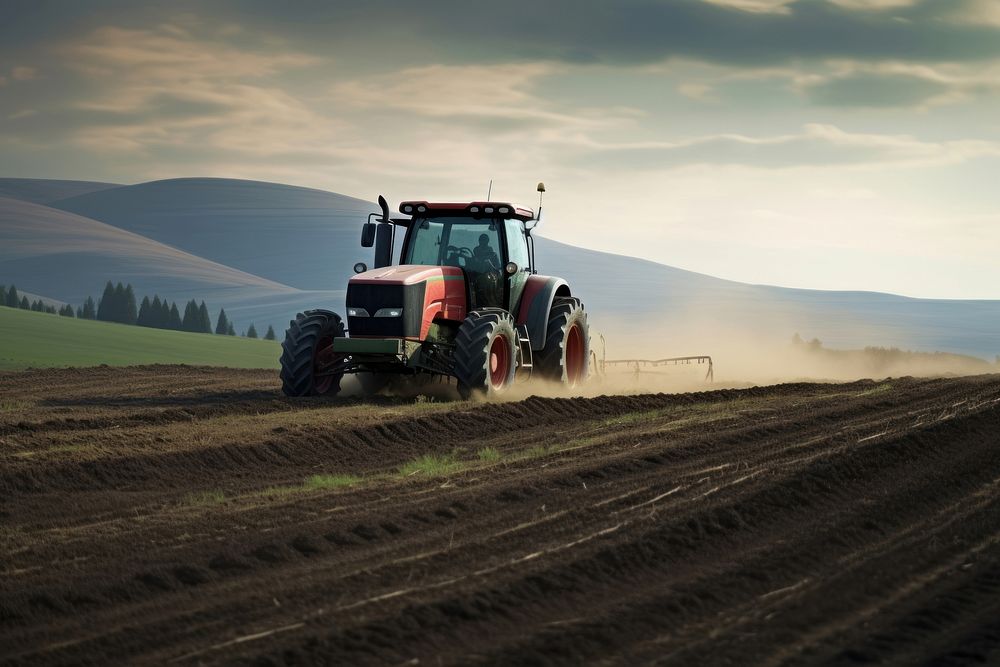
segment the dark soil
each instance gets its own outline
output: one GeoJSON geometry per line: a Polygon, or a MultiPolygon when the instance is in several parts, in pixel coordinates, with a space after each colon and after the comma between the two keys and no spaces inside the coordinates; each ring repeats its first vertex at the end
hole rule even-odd
{"type": "Polygon", "coordinates": [[[0,664],[232,663],[237,664],[561,663],[768,664],[1000,664],[1000,377],[793,385],[687,394],[529,400],[484,405],[415,402],[411,399],[292,401],[280,397],[272,373],[172,367],[33,371],[0,375],[0,664]],[[353,485],[330,488],[304,483],[313,475],[354,475],[353,485]],[[434,472],[403,466],[428,453],[447,463],[434,472]]]}

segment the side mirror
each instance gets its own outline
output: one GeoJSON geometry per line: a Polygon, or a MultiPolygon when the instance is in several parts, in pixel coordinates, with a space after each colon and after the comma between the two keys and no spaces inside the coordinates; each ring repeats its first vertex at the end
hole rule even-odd
{"type": "Polygon", "coordinates": [[[368,270],[367,265],[363,262],[359,262],[354,265],[353,269],[356,274],[363,273],[368,270]]]}
{"type": "Polygon", "coordinates": [[[508,275],[513,275],[517,273],[519,269],[518,265],[512,261],[505,264],[505,270],[508,275]]]}
{"type": "Polygon", "coordinates": [[[375,241],[376,231],[376,224],[374,223],[368,222],[363,225],[361,240],[361,246],[366,248],[373,247],[375,241]]]}

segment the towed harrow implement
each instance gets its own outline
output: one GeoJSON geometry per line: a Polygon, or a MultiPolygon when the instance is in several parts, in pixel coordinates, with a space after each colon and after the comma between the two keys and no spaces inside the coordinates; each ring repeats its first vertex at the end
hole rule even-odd
{"type": "Polygon", "coordinates": [[[687,365],[706,365],[706,372],[704,378],[704,382],[714,382],[714,363],[712,357],[708,355],[685,356],[657,359],[606,359],[606,341],[603,335],[598,334],[602,345],[602,355],[599,360],[596,355],[596,351],[592,351],[592,357],[591,361],[593,370],[599,377],[607,374],[609,368],[632,368],[634,375],[638,376],[643,373],[652,374],[666,374],[654,369],[674,366],[687,365]]]}

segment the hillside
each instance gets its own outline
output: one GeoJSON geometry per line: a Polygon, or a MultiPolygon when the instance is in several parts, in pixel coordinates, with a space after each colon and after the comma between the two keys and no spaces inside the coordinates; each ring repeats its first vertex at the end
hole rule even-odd
{"type": "Polygon", "coordinates": [[[118,184],[87,181],[30,179],[18,178],[0,178],[0,196],[34,203],[47,204],[54,201],[86,194],[109,188],[118,187],[118,184]]]}
{"type": "Polygon", "coordinates": [[[238,368],[276,368],[280,349],[276,342],[235,337],[170,331],[87,320],[80,320],[4,307],[0,307],[0,369],[8,370],[30,367],[60,367],[106,365],[115,366],[168,363],[233,367],[238,368]]]}
{"type": "Polygon", "coordinates": [[[331,294],[311,294],[225,266],[104,223],[37,204],[0,197],[0,284],[12,284],[53,299],[79,305],[89,296],[99,297],[106,280],[131,282],[140,296],[157,293],[173,300],[185,301],[192,298],[207,301],[215,309],[224,306],[239,326],[246,327],[251,321],[282,327],[295,310],[319,301],[342,299],[342,291],[331,294]]]}
{"type": "Polygon", "coordinates": [[[367,202],[328,192],[279,184],[223,179],[191,178],[159,181],[99,191],[55,202],[54,207],[89,217],[225,265],[304,290],[342,289],[354,263],[362,257],[359,243],[360,225],[374,208],[367,202]]]}
{"type": "Polygon", "coordinates": [[[595,325],[609,335],[609,351],[618,354],[639,354],[655,357],[704,353],[767,357],[773,345],[786,343],[795,332],[808,339],[819,338],[830,347],[861,348],[868,346],[897,347],[927,352],[944,351],[968,354],[991,360],[1000,352],[1000,301],[922,299],[872,292],[806,290],[747,284],[724,280],[644,260],[584,249],[541,238],[536,253],[541,273],[566,276],[585,301],[595,325]]]}

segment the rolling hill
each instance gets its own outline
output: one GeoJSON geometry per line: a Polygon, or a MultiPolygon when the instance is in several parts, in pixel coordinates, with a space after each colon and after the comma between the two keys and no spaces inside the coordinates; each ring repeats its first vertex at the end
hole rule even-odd
{"type": "Polygon", "coordinates": [[[278,184],[225,179],[189,178],[153,182],[102,190],[54,202],[53,207],[95,219],[225,265],[304,290],[342,289],[353,265],[359,258],[360,224],[373,209],[370,203],[333,193],[278,184]]]}
{"type": "Polygon", "coordinates": [[[343,291],[316,294],[303,291],[213,262],[102,222],[25,201],[0,197],[0,284],[15,284],[53,299],[79,305],[89,296],[99,296],[106,280],[131,282],[140,296],[156,294],[181,301],[193,298],[206,301],[215,308],[224,307],[240,328],[252,322],[281,325],[288,313],[321,300],[342,298],[343,291]]]}
{"type": "Polygon", "coordinates": [[[54,201],[120,186],[116,184],[86,181],[9,178],[0,178],[0,197],[5,197],[42,204],[47,204],[54,201]]]}
{"type": "MultiPolygon", "coordinates": [[[[374,205],[341,195],[285,185],[225,179],[194,178],[106,188],[54,201],[49,207],[5,204],[7,215],[0,214],[0,283],[9,283],[72,302],[76,295],[64,282],[87,283],[86,293],[94,294],[108,277],[131,281],[143,290],[208,299],[213,307],[223,306],[241,323],[274,324],[279,331],[296,311],[309,307],[343,308],[343,291],[355,260],[371,261],[371,251],[359,247],[360,224],[374,205]],[[11,247],[31,246],[34,250],[9,262],[11,227],[19,228],[11,247]],[[87,240],[61,242],[75,227],[88,230],[87,240]],[[32,239],[43,232],[47,241],[38,244],[32,239]],[[25,214],[39,222],[24,225],[25,214]]],[[[872,345],[927,351],[943,350],[991,359],[1000,352],[1000,301],[959,301],[915,299],[880,293],[798,290],[732,282],[648,261],[581,248],[540,237],[536,252],[541,273],[565,276],[586,302],[595,330],[607,334],[609,355],[668,356],[739,348],[741,356],[765,356],[759,345],[789,340],[794,333],[819,338],[830,347],[857,348],[872,345]]]]}

